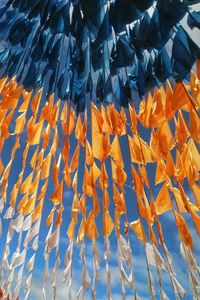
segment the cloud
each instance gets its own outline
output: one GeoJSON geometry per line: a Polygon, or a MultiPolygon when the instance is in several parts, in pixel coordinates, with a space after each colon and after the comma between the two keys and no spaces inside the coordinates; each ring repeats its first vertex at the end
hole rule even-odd
{"type": "MultiPolygon", "coordinates": [[[[60,269],[57,272],[57,282],[56,295],[56,299],[61,300],[66,300],[67,298],[67,284],[63,282],[63,271],[64,270],[60,269]]],[[[38,270],[37,274],[37,278],[33,279],[32,285],[31,289],[30,300],[40,299],[44,299],[42,297],[42,286],[43,282],[42,277],[38,270]]],[[[52,298],[52,294],[51,279],[52,270],[50,270],[50,275],[47,281],[46,290],[46,299],[50,299],[52,298]]],[[[76,299],[77,294],[80,287],[80,285],[79,281],[73,280],[72,283],[72,299],[76,299]]],[[[90,300],[91,298],[86,291],[84,299],[86,300],[90,300]]],[[[77,278],[80,277],[80,273],[79,275],[75,270],[73,278],[77,278]]]]}

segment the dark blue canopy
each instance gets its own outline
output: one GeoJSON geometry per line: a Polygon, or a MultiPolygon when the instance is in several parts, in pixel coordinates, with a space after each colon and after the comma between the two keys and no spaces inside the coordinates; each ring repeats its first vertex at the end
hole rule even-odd
{"type": "Polygon", "coordinates": [[[122,0],[109,1],[103,0],[26,0],[8,0],[0,9],[0,73],[11,78],[16,75],[17,80],[28,90],[38,90],[43,84],[48,84],[47,95],[54,93],[63,100],[70,98],[77,106],[78,111],[84,110],[86,97],[93,97],[96,90],[96,99],[110,104],[115,96],[121,106],[127,106],[130,99],[131,90],[137,91],[139,96],[143,97],[148,90],[164,81],[171,76],[178,80],[183,80],[187,77],[196,59],[200,58],[199,41],[195,43],[189,36],[185,27],[199,29],[200,20],[199,11],[190,11],[190,4],[197,1],[163,0],[154,1],[122,0]],[[188,20],[180,23],[183,18],[188,20]],[[115,85],[113,93],[113,84],[115,85]]]}

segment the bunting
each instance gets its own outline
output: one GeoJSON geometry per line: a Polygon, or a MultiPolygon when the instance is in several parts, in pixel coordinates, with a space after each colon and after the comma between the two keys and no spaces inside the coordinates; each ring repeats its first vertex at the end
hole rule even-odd
{"type": "Polygon", "coordinates": [[[200,233],[200,157],[199,153],[200,133],[200,50],[197,36],[199,32],[199,12],[198,1],[161,0],[129,1],[116,0],[74,1],[68,0],[54,1],[27,1],[3,0],[0,9],[0,234],[1,238],[0,261],[0,299],[32,299],[36,284],[41,283],[37,289],[41,299],[60,299],[60,290],[64,287],[66,299],[102,298],[115,299],[117,290],[125,300],[129,296],[136,300],[146,298],[167,300],[193,297],[198,300],[200,296],[200,284],[197,247],[200,233]],[[180,251],[185,280],[181,280],[177,259],[180,251]],[[63,282],[59,279],[62,272],[63,282]]]}

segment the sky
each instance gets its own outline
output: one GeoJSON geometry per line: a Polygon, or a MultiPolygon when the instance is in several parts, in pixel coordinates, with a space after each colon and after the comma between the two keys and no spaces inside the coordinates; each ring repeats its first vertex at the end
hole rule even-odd
{"type": "MultiPolygon", "coordinates": [[[[186,293],[185,299],[192,299],[189,288],[189,284],[187,266],[180,253],[180,241],[172,212],[163,214],[160,218],[163,228],[165,240],[169,250],[172,255],[177,278],[185,289],[186,293]]],[[[54,189],[51,181],[47,192],[41,224],[39,238],[39,247],[36,255],[31,292],[29,300],[42,299],[42,290],[43,278],[45,241],[48,231],[45,221],[52,207],[52,203],[48,200],[54,189]]],[[[63,259],[69,244],[67,236],[67,231],[71,217],[71,206],[74,194],[72,189],[68,189],[65,185],[63,201],[65,209],[63,213],[63,223],[61,230],[59,248],[60,263],[57,275],[57,299],[62,300],[66,299],[67,288],[66,284],[62,282],[64,267],[63,259]]],[[[143,300],[149,299],[146,265],[144,251],[144,247],[131,231],[129,236],[132,252],[132,258],[135,281],[139,296],[143,300]]],[[[120,141],[126,170],[128,177],[125,188],[125,196],[127,207],[128,218],[130,222],[136,220],[138,216],[135,194],[131,190],[132,183],[131,176],[131,172],[127,143],[125,138],[121,136],[120,141]]],[[[111,287],[113,300],[121,299],[120,277],[117,259],[118,258],[116,237],[114,231],[110,237],[112,255],[109,260],[109,264],[111,272],[111,287]]],[[[104,256],[105,248],[101,232],[102,222],[102,213],[97,217],[97,225],[100,236],[97,241],[97,245],[101,258],[99,274],[99,280],[97,284],[97,299],[102,300],[107,299],[106,294],[106,268],[104,256]]],[[[81,273],[82,265],[80,257],[79,259],[80,245],[74,244],[72,286],[73,294],[72,298],[75,299],[81,284],[81,273]]],[[[9,178],[8,196],[13,185],[16,181],[18,171],[22,163],[22,153],[21,149],[16,152],[16,158],[13,164],[11,174],[9,178]]],[[[190,216],[183,214],[190,229],[194,243],[194,255],[199,265],[200,263],[200,258],[199,254],[200,244],[199,238],[193,226],[190,216]]],[[[85,241],[85,253],[87,269],[91,277],[93,277],[92,249],[92,243],[86,236],[85,241]]],[[[2,219],[7,208],[6,206],[1,216],[3,225],[3,230],[0,242],[0,257],[2,256],[10,220],[2,219]]],[[[50,255],[49,274],[46,291],[47,299],[51,299],[51,276],[55,261],[55,249],[50,255]]],[[[169,277],[168,273],[163,270],[163,287],[169,299],[174,299],[169,277]]],[[[3,161],[6,166],[9,160],[8,152],[11,152],[14,142],[14,135],[6,143],[2,155],[3,161]]],[[[154,278],[156,299],[159,299],[158,278],[156,271],[154,267],[150,267],[154,278]]],[[[9,260],[17,245],[18,234],[14,233],[13,240],[11,244],[11,253],[8,257],[9,260]]],[[[24,294],[23,287],[28,274],[25,266],[20,299],[24,299],[24,294]]],[[[133,299],[133,291],[126,285],[126,300],[133,299]]],[[[149,141],[149,131],[141,129],[141,134],[144,139],[149,141]]],[[[71,156],[76,146],[75,138],[71,136],[71,156]]],[[[91,299],[91,287],[85,293],[85,300],[91,299]]],[[[25,147],[26,143],[26,137],[25,133],[21,140],[21,148],[25,147]]],[[[148,168],[149,174],[155,174],[155,166],[151,165],[148,168]]],[[[154,196],[156,197],[162,185],[159,185],[154,188],[154,196]]],[[[87,200],[87,210],[89,211],[92,206],[92,202],[89,197],[87,200]]],[[[34,252],[32,249],[29,249],[26,259],[27,262],[34,252]]],[[[83,148],[80,159],[80,169],[83,170],[83,148]]],[[[110,210],[112,217],[114,214],[114,206],[111,198],[110,210]]],[[[112,174],[109,161],[107,167],[108,174],[112,174]]],[[[193,196],[189,190],[187,192],[189,198],[194,201],[193,196]]],[[[191,32],[192,38],[197,39],[197,33],[191,32]]],[[[25,178],[30,172],[30,166],[25,171],[25,178]]],[[[100,204],[102,195],[98,188],[98,193],[100,204]]],[[[29,161],[35,149],[33,148],[28,157],[29,161]]],[[[154,176],[150,176],[151,184],[154,185],[154,176]]],[[[163,252],[160,244],[158,249],[163,257],[163,252]]],[[[79,176],[80,181],[84,174],[80,170],[79,176]]],[[[12,123],[10,130],[12,132],[14,128],[14,123],[12,123]]],[[[58,144],[58,153],[61,148],[61,143],[58,144]]],[[[20,268],[16,269],[14,280],[20,268]]],[[[6,276],[5,270],[3,274],[3,280],[6,276]]],[[[81,190],[81,183],[78,187],[79,191],[81,190]]],[[[112,191],[109,189],[110,197],[112,191]]],[[[23,240],[25,235],[23,232],[23,240]]]]}

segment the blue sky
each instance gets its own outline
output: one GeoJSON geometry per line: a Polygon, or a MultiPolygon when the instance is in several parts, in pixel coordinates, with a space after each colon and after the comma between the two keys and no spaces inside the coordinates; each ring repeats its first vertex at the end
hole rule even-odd
{"type": "MultiPolygon", "coordinates": [[[[186,290],[186,295],[185,299],[192,299],[189,289],[189,284],[187,266],[180,254],[180,242],[172,211],[160,217],[163,229],[166,244],[174,259],[174,268],[177,274],[177,278],[186,290]]],[[[45,224],[45,221],[53,205],[49,199],[54,189],[52,182],[50,181],[46,197],[39,237],[39,247],[36,256],[30,300],[42,299],[42,290],[44,263],[44,259],[43,255],[45,246],[45,240],[48,230],[45,224]]],[[[57,299],[62,300],[66,299],[66,284],[62,284],[62,279],[64,266],[63,261],[66,250],[69,244],[66,232],[71,218],[71,205],[73,197],[73,193],[72,188],[68,190],[65,184],[63,203],[65,207],[63,214],[63,224],[61,229],[59,253],[61,261],[58,272],[57,283],[57,299]]],[[[130,231],[130,241],[133,255],[132,257],[135,281],[139,296],[143,300],[149,299],[147,284],[147,275],[144,251],[144,247],[138,240],[134,234],[130,231]]],[[[117,260],[117,245],[114,231],[110,237],[112,255],[109,262],[112,277],[111,284],[113,300],[121,299],[120,277],[117,260]]],[[[106,299],[106,283],[104,254],[105,250],[104,243],[101,232],[102,222],[102,213],[97,217],[97,225],[100,236],[97,242],[98,247],[101,257],[101,261],[99,273],[99,281],[97,287],[97,299],[102,300],[106,299]]],[[[74,300],[81,283],[81,271],[82,265],[79,257],[80,245],[74,245],[73,268],[73,298],[74,300]]],[[[8,191],[8,201],[12,186],[16,182],[19,169],[22,163],[22,150],[25,146],[26,142],[26,136],[24,132],[21,139],[21,149],[16,152],[16,156],[10,173],[8,191]]],[[[138,217],[135,195],[130,188],[125,187],[126,194],[125,196],[127,207],[128,218],[130,222],[136,220],[138,217]]],[[[199,238],[189,215],[183,214],[190,229],[194,243],[194,253],[199,265],[200,263],[200,258],[199,254],[200,244],[199,238]]],[[[123,137],[120,139],[125,166],[128,177],[126,184],[131,185],[130,163],[126,139],[123,137]]],[[[93,271],[91,242],[86,236],[85,243],[85,253],[88,271],[91,277],[93,277],[93,271]]],[[[12,136],[5,144],[2,155],[4,165],[7,165],[14,142],[16,137],[12,136]]],[[[7,232],[10,220],[4,220],[3,217],[8,206],[6,206],[2,214],[3,231],[0,243],[0,253],[1,257],[4,248],[7,232]]],[[[163,270],[163,286],[166,293],[170,299],[174,299],[169,277],[167,273],[163,270]]],[[[50,274],[47,286],[47,299],[50,299],[51,291],[50,282],[52,270],[55,262],[55,249],[50,255],[50,265],[49,263],[50,274]]],[[[155,280],[156,299],[159,299],[158,278],[155,268],[150,267],[155,280]]],[[[8,258],[10,260],[12,254],[16,248],[18,235],[15,233],[10,247],[11,253],[8,258]]],[[[149,164],[148,169],[150,176],[152,186],[154,185],[154,176],[150,175],[155,173],[155,166],[149,164]]],[[[130,288],[126,285],[126,300],[133,299],[133,293],[130,288]]],[[[149,130],[140,129],[143,138],[149,142],[149,130]]],[[[25,267],[20,299],[24,299],[23,289],[24,281],[28,274],[25,267]]],[[[76,146],[75,138],[71,136],[71,156],[76,146]]],[[[85,292],[85,300],[91,299],[91,288],[85,292]]],[[[110,211],[112,216],[114,216],[114,207],[112,197],[111,199],[110,211]]],[[[193,39],[198,39],[199,33],[192,31],[191,35],[193,39]]],[[[26,261],[33,255],[33,250],[29,249],[27,254],[26,261]]],[[[80,159],[80,169],[83,169],[83,148],[80,159]]],[[[155,198],[161,186],[159,185],[153,189],[155,198]]],[[[92,207],[92,201],[88,197],[87,204],[87,210],[92,207]]],[[[25,171],[24,178],[30,173],[31,168],[27,167],[25,171]]],[[[107,168],[108,174],[111,174],[110,162],[107,162],[107,168]]],[[[28,159],[30,159],[36,147],[32,147],[28,159]]],[[[194,201],[192,194],[189,190],[187,192],[190,199],[194,201]]],[[[14,129],[14,121],[9,129],[12,133],[14,129]]],[[[101,204],[101,192],[98,190],[99,200],[101,204]]],[[[57,154],[60,152],[61,146],[59,142],[57,154]]],[[[162,249],[159,245],[159,250],[164,258],[162,249]]],[[[14,280],[20,268],[16,269],[14,280]]],[[[80,170],[79,178],[81,181],[82,175],[80,170]]],[[[6,272],[3,272],[3,278],[6,278],[6,272]]],[[[82,182],[79,186],[79,191],[81,191],[82,182]]],[[[111,197],[111,190],[109,190],[111,197]]],[[[23,232],[23,239],[25,235],[23,232]]]]}

